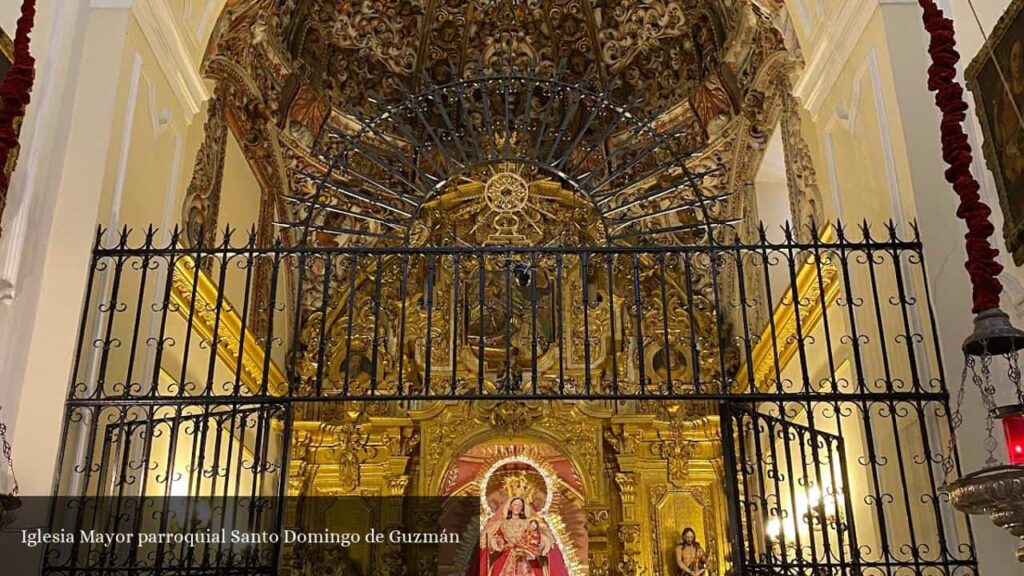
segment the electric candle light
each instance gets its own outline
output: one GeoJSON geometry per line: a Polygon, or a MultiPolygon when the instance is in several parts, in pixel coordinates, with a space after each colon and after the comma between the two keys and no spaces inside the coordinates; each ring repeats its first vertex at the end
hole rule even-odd
{"type": "Polygon", "coordinates": [[[994,415],[1002,421],[1008,455],[1008,462],[1012,465],[1024,465],[1024,405],[1012,405],[999,408],[994,415]]]}

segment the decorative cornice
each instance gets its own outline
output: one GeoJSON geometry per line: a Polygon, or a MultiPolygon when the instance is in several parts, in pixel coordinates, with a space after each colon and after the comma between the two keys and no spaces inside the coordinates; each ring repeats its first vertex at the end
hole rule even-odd
{"type": "Polygon", "coordinates": [[[807,63],[793,91],[810,113],[816,119],[829,93],[838,79],[858,42],[880,3],[869,0],[851,0],[839,3],[839,10],[833,17],[827,18],[825,27],[815,35],[817,42],[812,46],[804,47],[810,49],[810,53],[805,52],[807,63]]]}
{"type": "Polygon", "coordinates": [[[135,0],[132,5],[132,12],[157,60],[159,65],[179,102],[186,114],[186,119],[190,122],[193,117],[200,112],[202,104],[211,96],[199,70],[200,63],[195,60],[188,47],[185,36],[165,0],[135,0]]]}

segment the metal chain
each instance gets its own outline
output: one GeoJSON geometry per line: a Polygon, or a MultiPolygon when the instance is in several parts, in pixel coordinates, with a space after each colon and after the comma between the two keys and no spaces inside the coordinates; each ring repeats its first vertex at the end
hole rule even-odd
{"type": "Polygon", "coordinates": [[[950,432],[945,456],[943,460],[942,466],[946,481],[951,479],[955,468],[954,455],[956,447],[957,437],[957,433],[963,422],[962,407],[964,402],[967,385],[968,375],[974,371],[974,359],[972,356],[965,354],[965,360],[960,383],[960,387],[956,396],[955,407],[950,417],[950,432]]]}
{"type": "Polygon", "coordinates": [[[991,368],[992,356],[986,354],[981,357],[981,365],[980,372],[973,371],[973,382],[978,388],[981,394],[983,406],[986,410],[986,439],[984,445],[988,455],[986,462],[986,466],[994,466],[999,464],[999,460],[995,457],[995,453],[998,446],[994,431],[995,425],[994,413],[996,409],[995,399],[996,391],[991,378],[991,368]]]}
{"type": "Polygon", "coordinates": [[[0,445],[2,445],[2,449],[3,455],[11,472],[13,487],[11,495],[17,496],[20,492],[20,487],[16,475],[12,457],[12,448],[7,436],[7,429],[6,424],[2,421],[0,421],[0,445]]]}
{"type": "Polygon", "coordinates": [[[1017,398],[1018,404],[1024,405],[1024,383],[1022,383],[1021,372],[1019,361],[1019,353],[1015,351],[1005,355],[1008,366],[1007,375],[1008,379],[1014,386],[1017,398]]]}

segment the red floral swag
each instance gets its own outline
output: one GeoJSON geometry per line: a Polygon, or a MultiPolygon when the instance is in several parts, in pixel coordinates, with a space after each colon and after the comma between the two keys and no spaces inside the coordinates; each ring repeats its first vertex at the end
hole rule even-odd
{"type": "MultiPolygon", "coordinates": [[[[29,102],[35,74],[35,60],[30,51],[30,34],[34,25],[36,0],[24,0],[14,39],[14,53],[12,66],[0,83],[0,168],[5,166],[12,150],[18,146],[17,122],[24,115],[26,107],[29,102]]],[[[4,170],[0,169],[0,198],[5,197],[9,187],[9,179],[4,170]]]]}
{"type": "Polygon", "coordinates": [[[949,167],[945,173],[946,180],[952,185],[960,200],[957,215],[966,222],[968,230],[966,237],[967,260],[965,264],[973,286],[973,313],[999,308],[1002,285],[997,278],[1003,268],[995,259],[999,252],[988,242],[995,228],[990,221],[991,209],[980,199],[980,185],[971,172],[972,149],[962,125],[966,118],[968,106],[963,97],[964,89],[957,79],[957,64],[961,58],[956,49],[955,31],[952,20],[946,18],[933,0],[918,0],[923,12],[923,24],[930,35],[929,52],[933,61],[928,72],[928,88],[936,93],[935,102],[942,113],[941,134],[943,157],[949,167]]]}

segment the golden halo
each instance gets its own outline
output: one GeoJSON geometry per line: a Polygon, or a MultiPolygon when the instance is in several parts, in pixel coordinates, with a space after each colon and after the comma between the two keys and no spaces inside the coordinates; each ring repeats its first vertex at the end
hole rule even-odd
{"type": "Polygon", "coordinates": [[[484,510],[488,509],[486,490],[492,475],[504,465],[512,463],[524,463],[536,470],[543,480],[545,485],[545,501],[543,507],[534,513],[543,515],[547,514],[553,501],[554,491],[557,485],[553,476],[553,472],[547,469],[528,456],[522,455],[514,455],[496,461],[484,474],[480,483],[481,488],[480,495],[481,509],[484,510]]]}
{"type": "MultiPolygon", "coordinates": [[[[490,509],[487,500],[486,488],[493,474],[507,464],[514,463],[527,464],[540,474],[545,484],[546,494],[544,506],[540,510],[534,511],[536,515],[541,516],[551,529],[554,542],[563,555],[569,575],[574,576],[581,576],[583,572],[583,565],[581,561],[564,524],[559,516],[550,512],[554,496],[554,488],[561,482],[553,468],[529,455],[520,453],[501,458],[491,464],[486,471],[479,473],[473,483],[479,488],[480,511],[490,509]]],[[[466,559],[458,564],[468,566],[468,551],[466,559]]]]}

